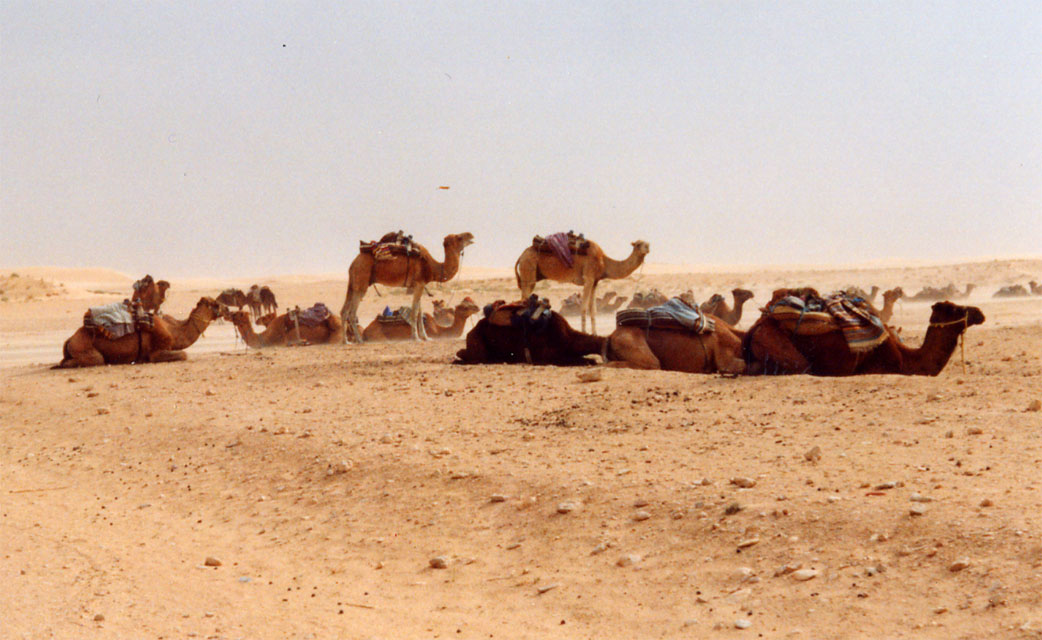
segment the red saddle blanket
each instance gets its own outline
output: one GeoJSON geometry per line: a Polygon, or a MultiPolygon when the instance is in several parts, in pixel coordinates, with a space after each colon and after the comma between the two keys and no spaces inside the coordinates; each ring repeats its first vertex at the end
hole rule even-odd
{"type": "Polygon", "coordinates": [[[570,231],[566,233],[555,233],[546,237],[534,236],[532,246],[541,253],[551,253],[558,257],[566,266],[571,267],[574,261],[573,255],[586,255],[590,244],[581,233],[577,235],[570,231]]]}

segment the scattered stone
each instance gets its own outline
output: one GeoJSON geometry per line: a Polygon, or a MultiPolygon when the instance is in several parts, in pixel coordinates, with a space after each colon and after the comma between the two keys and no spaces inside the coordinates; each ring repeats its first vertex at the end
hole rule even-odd
{"type": "Polygon", "coordinates": [[[328,476],[343,474],[350,470],[354,464],[349,460],[343,460],[329,465],[328,466],[326,472],[328,476]]]}
{"type": "Polygon", "coordinates": [[[632,519],[635,521],[642,521],[647,520],[651,518],[650,512],[643,510],[639,510],[633,514],[632,519]]]}
{"type": "Polygon", "coordinates": [[[537,588],[537,593],[541,595],[551,590],[555,589],[559,587],[559,583],[552,583],[538,587],[537,588]]]}
{"type": "Polygon", "coordinates": [[[641,508],[649,505],[649,501],[648,500],[641,498],[634,501],[633,507],[637,508],[641,508]]]}
{"type": "Polygon", "coordinates": [[[816,462],[821,459],[821,451],[820,447],[816,445],[809,450],[803,455],[805,459],[812,462],[816,462]]]}
{"type": "Polygon", "coordinates": [[[933,612],[939,615],[948,612],[948,608],[943,606],[939,606],[935,608],[934,608],[933,612]]]}
{"type": "Polygon", "coordinates": [[[575,511],[578,505],[574,502],[562,502],[557,506],[556,511],[559,514],[567,514],[575,511]]]}
{"type": "Polygon", "coordinates": [[[109,408],[105,407],[100,407],[95,411],[97,411],[97,415],[106,415],[111,413],[109,408]]]}
{"type": "Polygon", "coordinates": [[[816,569],[801,569],[797,570],[792,573],[793,579],[799,581],[807,581],[812,579],[819,575],[819,573],[816,569]]]}
{"type": "Polygon", "coordinates": [[[591,555],[597,555],[607,550],[609,546],[609,544],[605,542],[599,542],[594,548],[591,552],[591,555]]]}
{"type": "Polygon", "coordinates": [[[447,568],[449,561],[446,556],[435,556],[429,560],[429,567],[436,569],[443,569],[447,568]]]}
{"type": "Polygon", "coordinates": [[[983,430],[979,427],[968,427],[966,430],[967,435],[979,435],[983,433],[983,430]]]}
{"type": "Polygon", "coordinates": [[[958,572],[963,570],[969,567],[971,563],[968,558],[961,558],[952,563],[949,567],[949,571],[954,572],[958,572]]]}
{"type": "Polygon", "coordinates": [[[100,393],[93,391],[86,393],[86,398],[92,398],[97,397],[100,393]]]}
{"type": "Polygon", "coordinates": [[[627,554],[622,556],[617,560],[616,565],[620,567],[629,567],[639,563],[642,559],[641,555],[635,554],[627,554]]]}
{"type": "Polygon", "coordinates": [[[794,572],[802,568],[802,563],[792,563],[782,566],[775,570],[774,575],[776,577],[789,574],[794,572]]]}
{"type": "Polygon", "coordinates": [[[238,578],[238,582],[243,583],[248,583],[252,581],[251,577],[247,576],[242,576],[238,578]]]}
{"type": "Polygon", "coordinates": [[[747,548],[756,545],[761,541],[758,537],[753,537],[755,538],[751,538],[739,541],[737,545],[739,549],[740,548],[747,548]]]}
{"type": "Polygon", "coordinates": [[[730,479],[730,483],[741,488],[750,488],[756,485],[756,480],[748,477],[735,477],[730,479]]]}
{"type": "Polygon", "coordinates": [[[380,438],[380,443],[385,444],[389,444],[393,442],[393,436],[388,433],[384,433],[380,438]]]}
{"type": "Polygon", "coordinates": [[[699,621],[695,618],[689,618],[685,620],[684,620],[682,624],[686,627],[693,626],[697,625],[699,621]]]}
{"type": "Polygon", "coordinates": [[[204,566],[213,567],[217,567],[222,566],[222,562],[214,557],[207,556],[204,561],[204,566]]]}
{"type": "Polygon", "coordinates": [[[929,402],[936,402],[944,398],[943,394],[937,393],[935,392],[927,394],[926,401],[929,402]]]}
{"type": "Polygon", "coordinates": [[[923,516],[926,512],[926,508],[919,504],[917,504],[912,506],[909,510],[909,515],[913,517],[923,516]]]}
{"type": "Polygon", "coordinates": [[[826,499],[829,504],[833,504],[838,502],[842,500],[843,499],[839,496],[831,495],[826,498],[826,499]]]}
{"type": "Polygon", "coordinates": [[[749,628],[753,625],[749,620],[745,619],[735,619],[734,624],[735,628],[740,629],[745,629],[749,628]]]}
{"type": "Polygon", "coordinates": [[[738,502],[733,502],[726,507],[724,511],[724,515],[732,515],[736,514],[742,510],[743,508],[738,502]]]}
{"type": "Polygon", "coordinates": [[[739,567],[734,573],[735,578],[742,582],[747,581],[752,578],[755,574],[754,570],[749,567],[739,567]]]}
{"type": "Polygon", "coordinates": [[[507,500],[507,496],[503,494],[492,494],[490,498],[490,502],[495,503],[505,502],[507,500]]]}
{"type": "Polygon", "coordinates": [[[706,477],[705,477],[701,479],[701,481],[697,484],[701,484],[703,486],[709,486],[712,484],[712,480],[706,477]]]}
{"type": "Polygon", "coordinates": [[[895,488],[897,485],[897,483],[892,481],[890,482],[886,482],[878,484],[874,488],[874,490],[887,490],[895,488]]]}
{"type": "Polygon", "coordinates": [[[932,498],[918,494],[919,493],[913,493],[908,499],[913,502],[923,503],[927,503],[932,502],[932,498]]]}
{"type": "Polygon", "coordinates": [[[599,368],[588,371],[582,371],[577,374],[577,378],[582,382],[586,382],[586,383],[599,381],[603,379],[603,370],[599,368]]]}
{"type": "Polygon", "coordinates": [[[102,622],[105,620],[105,616],[103,614],[97,613],[92,619],[96,622],[102,622]]]}
{"type": "Polygon", "coordinates": [[[985,498],[978,504],[982,507],[990,507],[994,505],[993,501],[987,498],[985,498]]]}
{"type": "Polygon", "coordinates": [[[1042,400],[1036,399],[1031,401],[1028,405],[1026,409],[1027,412],[1037,412],[1042,411],[1042,400]]]}
{"type": "Polygon", "coordinates": [[[207,396],[214,396],[216,395],[216,391],[212,388],[208,388],[205,392],[206,397],[207,396]]]}

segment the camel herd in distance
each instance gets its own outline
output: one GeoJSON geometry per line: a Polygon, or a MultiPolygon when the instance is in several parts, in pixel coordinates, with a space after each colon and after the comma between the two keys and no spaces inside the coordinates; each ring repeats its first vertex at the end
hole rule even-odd
{"type": "MultiPolygon", "coordinates": [[[[254,285],[247,291],[227,289],[212,297],[203,297],[183,321],[160,312],[169,283],[146,276],[135,284],[131,297],[118,307],[114,321],[102,307],[93,307],[84,315],[84,323],[64,344],[60,368],[184,360],[185,352],[214,320],[230,321],[249,348],[283,346],[461,338],[469,318],[481,315],[455,359],[456,364],[519,363],[561,365],[593,364],[592,355],[608,366],[729,374],[807,374],[835,376],[875,373],[937,375],[947,363],[965,331],[985,320],[980,308],[955,303],[969,297],[975,285],[928,287],[908,297],[900,287],[884,291],[874,285],[869,291],[853,288],[825,296],[808,287],[776,289],[749,330],[737,329],[745,306],[755,295],[742,287],[730,291],[730,300],[716,292],[699,306],[691,290],[670,297],[654,289],[625,297],[611,291],[598,298],[596,289],[601,281],[625,279],[642,266],[651,246],[644,240],[633,241],[630,255],[617,260],[607,256],[597,243],[571,232],[536,238],[521,253],[514,266],[519,299],[490,301],[482,307],[469,296],[451,308],[436,300],[431,313],[424,313],[420,304],[429,284],[448,282],[457,276],[465,248],[475,241],[471,233],[450,234],[443,239],[444,258],[440,262],[411,237],[398,230],[372,242],[362,242],[348,270],[347,291],[339,315],[319,303],[308,309],[286,309],[280,315],[274,292],[267,286],[254,285]],[[901,299],[933,303],[924,340],[917,349],[904,344],[889,322],[896,302],[901,299]],[[360,302],[373,285],[405,288],[413,303],[396,311],[386,309],[363,328],[357,314],[360,302]],[[581,288],[555,308],[533,292],[541,279],[574,284],[581,288]],[[607,336],[597,336],[596,316],[617,313],[615,329],[607,336]],[[578,317],[578,330],[565,319],[578,317]]],[[[1042,288],[1035,282],[1001,288],[994,297],[1042,296],[1042,288]]]]}

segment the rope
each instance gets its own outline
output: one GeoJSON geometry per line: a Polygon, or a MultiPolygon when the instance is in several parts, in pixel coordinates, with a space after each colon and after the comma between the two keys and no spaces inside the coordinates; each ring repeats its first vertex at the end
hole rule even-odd
{"type": "Polygon", "coordinates": [[[959,324],[963,324],[963,328],[959,335],[959,343],[961,363],[963,374],[966,374],[966,369],[964,347],[964,339],[965,333],[968,328],[968,311],[961,319],[944,322],[933,322],[929,323],[928,327],[940,327],[951,326],[959,324]]]}

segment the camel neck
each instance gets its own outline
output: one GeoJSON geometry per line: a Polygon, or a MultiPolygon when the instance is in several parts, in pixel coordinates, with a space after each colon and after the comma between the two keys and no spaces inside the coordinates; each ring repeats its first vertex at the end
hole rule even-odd
{"type": "Polygon", "coordinates": [[[921,375],[938,375],[946,365],[959,342],[959,338],[967,327],[965,318],[955,321],[936,323],[931,323],[927,331],[922,344],[918,349],[904,348],[902,373],[921,375]]]}
{"type": "Polygon", "coordinates": [[[635,247],[628,257],[620,261],[615,260],[605,255],[604,260],[605,267],[604,272],[604,278],[609,279],[621,279],[627,277],[639,268],[644,260],[644,255],[639,253],[635,247]]]}

